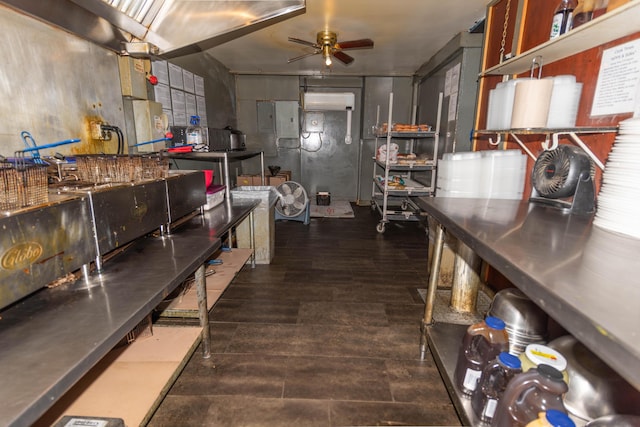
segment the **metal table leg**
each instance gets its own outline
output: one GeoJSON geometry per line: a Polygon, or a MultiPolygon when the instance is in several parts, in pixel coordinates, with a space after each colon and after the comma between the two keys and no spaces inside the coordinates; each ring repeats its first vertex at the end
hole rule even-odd
{"type": "Polygon", "coordinates": [[[208,309],[206,289],[205,270],[204,264],[196,269],[195,276],[196,292],[197,296],[200,325],[202,326],[202,342],[203,358],[206,359],[210,358],[211,354],[211,343],[210,328],[208,314],[208,309]]]}
{"type": "Polygon", "coordinates": [[[254,213],[253,211],[249,214],[250,228],[250,246],[252,250],[251,259],[251,268],[255,268],[256,263],[255,262],[255,240],[254,219],[254,213]]]}
{"type": "Polygon", "coordinates": [[[425,359],[427,348],[427,333],[428,326],[432,324],[433,316],[433,311],[437,289],[444,243],[444,229],[440,224],[436,224],[436,232],[431,266],[425,306],[424,316],[421,327],[420,356],[421,361],[425,359]]]}

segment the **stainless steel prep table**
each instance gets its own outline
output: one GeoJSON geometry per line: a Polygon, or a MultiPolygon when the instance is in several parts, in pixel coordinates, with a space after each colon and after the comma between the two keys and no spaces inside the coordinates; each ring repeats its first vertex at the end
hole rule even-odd
{"type": "MultiPolygon", "coordinates": [[[[414,198],[421,209],[438,223],[428,294],[434,291],[432,283],[439,270],[437,251],[443,243],[442,235],[444,229],[474,250],[479,256],[505,276],[565,328],[631,383],[635,388],[640,389],[640,271],[637,266],[640,249],[640,240],[612,233],[592,226],[592,218],[565,214],[556,209],[524,201],[442,198],[414,198]]],[[[459,346],[466,326],[430,324],[428,298],[424,322],[430,346],[451,393],[453,388],[451,379],[459,346]],[[451,339],[456,333],[460,339],[451,339]]],[[[458,408],[468,402],[464,399],[460,402],[453,401],[458,408]]]]}
{"type": "Polygon", "coordinates": [[[223,175],[221,178],[225,180],[222,184],[226,185],[225,194],[226,199],[230,200],[230,188],[229,165],[229,160],[242,160],[251,158],[256,156],[260,156],[261,166],[261,172],[262,184],[266,185],[264,172],[265,168],[264,161],[264,153],[261,151],[222,151],[218,152],[187,152],[183,153],[175,152],[167,152],[167,157],[171,159],[177,159],[203,161],[216,162],[222,161],[223,171],[223,175]]]}
{"type": "MultiPolygon", "coordinates": [[[[221,245],[220,236],[251,214],[260,201],[247,200],[242,203],[225,203],[186,223],[168,237],[151,237],[141,239],[106,263],[103,274],[92,276],[88,283],[81,279],[76,284],[41,290],[1,313],[0,323],[0,402],[0,424],[14,426],[29,425],[36,420],[100,360],[174,289],[195,271],[204,287],[204,263],[221,245]]],[[[208,322],[206,310],[200,316],[204,340],[208,338],[208,322]]]]}
{"type": "MultiPolygon", "coordinates": [[[[250,247],[255,251],[254,216],[254,210],[261,203],[261,199],[239,199],[233,200],[226,198],[224,202],[218,206],[205,212],[200,218],[204,227],[211,233],[222,239],[223,235],[228,233],[228,246],[231,247],[231,234],[232,230],[249,216],[250,239],[250,247]]],[[[251,256],[251,267],[255,268],[255,252],[251,256]]]]}

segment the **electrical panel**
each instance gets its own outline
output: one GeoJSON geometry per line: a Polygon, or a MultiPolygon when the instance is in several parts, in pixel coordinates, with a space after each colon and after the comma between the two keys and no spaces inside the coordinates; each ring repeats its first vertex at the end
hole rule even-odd
{"type": "Polygon", "coordinates": [[[275,101],[276,132],[276,138],[280,139],[283,138],[299,138],[299,105],[297,101],[275,101]]]}

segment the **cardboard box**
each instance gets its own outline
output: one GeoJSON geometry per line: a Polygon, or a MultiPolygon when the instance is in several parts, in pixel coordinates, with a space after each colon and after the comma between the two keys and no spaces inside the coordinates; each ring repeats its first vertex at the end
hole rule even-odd
{"type": "MultiPolygon", "coordinates": [[[[288,170],[280,170],[276,176],[277,177],[284,177],[285,179],[285,181],[290,181],[291,179],[292,172],[288,170]]],[[[265,176],[271,178],[272,176],[271,172],[268,170],[265,171],[265,176]]]]}
{"type": "Polygon", "coordinates": [[[278,174],[279,175],[273,176],[269,176],[268,179],[268,185],[273,186],[277,186],[287,181],[286,176],[278,174]]]}
{"type": "Polygon", "coordinates": [[[291,175],[292,175],[291,171],[286,170],[282,170],[276,175],[280,176],[284,176],[285,177],[287,181],[291,181],[291,175]]]}
{"type": "Polygon", "coordinates": [[[254,185],[253,181],[254,175],[244,174],[243,175],[239,175],[238,174],[236,184],[237,182],[237,186],[250,186],[254,185]]]}
{"type": "MultiPolygon", "coordinates": [[[[252,178],[252,184],[250,185],[257,186],[262,186],[262,179],[261,175],[253,175],[252,178]]],[[[265,184],[263,185],[268,185],[268,181],[265,175],[265,184]]]]}

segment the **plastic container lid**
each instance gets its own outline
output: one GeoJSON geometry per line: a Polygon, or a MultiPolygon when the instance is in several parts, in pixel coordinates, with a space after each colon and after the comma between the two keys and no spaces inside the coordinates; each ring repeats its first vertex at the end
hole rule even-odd
{"type": "Polygon", "coordinates": [[[498,357],[499,362],[501,363],[505,366],[512,369],[517,369],[521,368],[521,362],[519,358],[507,352],[501,352],[498,357]]]}
{"type": "Polygon", "coordinates": [[[548,409],[545,416],[547,421],[554,427],[575,427],[575,423],[572,421],[568,415],[558,410],[548,409]]]}
{"type": "Polygon", "coordinates": [[[557,381],[564,381],[564,379],[562,373],[555,368],[549,365],[544,364],[540,364],[537,368],[538,372],[542,375],[550,379],[557,381]]]}
{"type": "Polygon", "coordinates": [[[525,350],[526,357],[537,366],[538,365],[545,364],[553,367],[559,371],[564,371],[567,367],[567,359],[554,349],[540,344],[528,344],[525,350]]]}
{"type": "Polygon", "coordinates": [[[500,319],[495,317],[489,316],[488,315],[485,319],[485,323],[492,329],[501,330],[505,329],[505,323],[500,319]]]}

